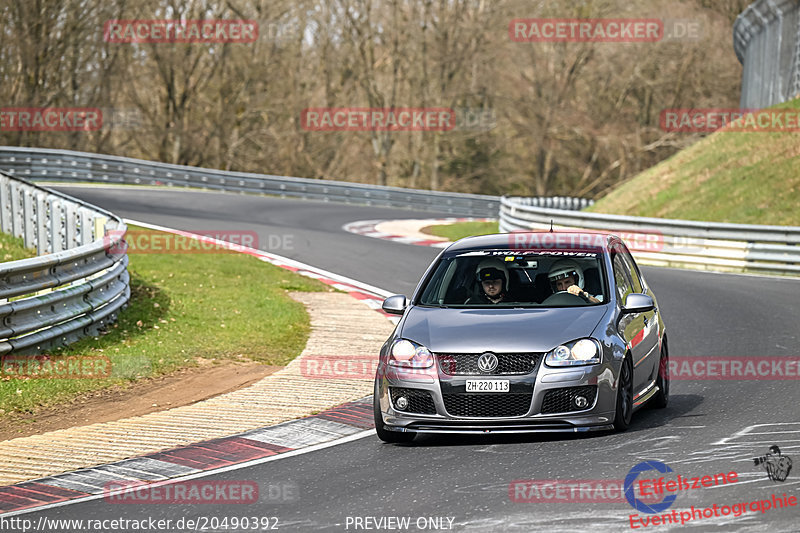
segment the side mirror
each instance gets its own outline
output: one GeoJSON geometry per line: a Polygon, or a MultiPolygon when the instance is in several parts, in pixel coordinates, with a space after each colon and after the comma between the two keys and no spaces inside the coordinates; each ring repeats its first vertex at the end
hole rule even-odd
{"type": "Polygon", "coordinates": [[[656,307],[652,297],[644,294],[636,293],[631,293],[626,297],[622,311],[624,313],[642,313],[650,311],[656,307]]]}
{"type": "Polygon", "coordinates": [[[392,314],[402,315],[407,307],[407,299],[405,295],[394,295],[385,299],[382,305],[382,309],[386,312],[392,314]]]}

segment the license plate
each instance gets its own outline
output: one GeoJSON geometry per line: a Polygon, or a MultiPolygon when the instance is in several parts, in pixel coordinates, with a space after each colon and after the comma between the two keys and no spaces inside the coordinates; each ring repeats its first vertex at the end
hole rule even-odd
{"type": "Polygon", "coordinates": [[[510,389],[509,380],[466,380],[466,392],[494,392],[496,393],[509,392],[510,389]]]}

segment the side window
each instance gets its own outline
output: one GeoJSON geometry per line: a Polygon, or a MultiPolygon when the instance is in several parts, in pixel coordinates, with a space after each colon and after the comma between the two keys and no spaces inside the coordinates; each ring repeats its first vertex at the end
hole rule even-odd
{"type": "Polygon", "coordinates": [[[632,284],[633,292],[638,293],[642,293],[642,285],[634,262],[629,252],[626,252],[619,254],[624,262],[630,275],[633,285],[632,284]]]}
{"type": "Polygon", "coordinates": [[[622,303],[624,303],[625,299],[633,290],[630,271],[624,261],[621,253],[613,253],[612,263],[618,300],[622,303]]]}

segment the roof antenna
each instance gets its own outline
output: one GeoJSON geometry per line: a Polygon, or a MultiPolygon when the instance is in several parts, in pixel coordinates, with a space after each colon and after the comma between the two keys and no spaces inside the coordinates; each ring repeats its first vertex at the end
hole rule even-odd
{"type": "Polygon", "coordinates": [[[553,227],[553,219],[551,219],[551,224],[549,232],[553,233],[554,232],[553,227]]]}

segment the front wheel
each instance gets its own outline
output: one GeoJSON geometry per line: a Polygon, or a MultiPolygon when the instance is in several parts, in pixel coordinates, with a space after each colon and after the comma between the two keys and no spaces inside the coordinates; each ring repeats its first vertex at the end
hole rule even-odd
{"type": "Polygon", "coordinates": [[[378,436],[382,441],[389,443],[407,443],[413,440],[416,434],[412,432],[395,432],[384,429],[384,422],[382,416],[378,391],[377,382],[376,382],[373,399],[373,405],[375,429],[378,436]]]}
{"type": "Polygon", "coordinates": [[[667,407],[669,398],[670,376],[669,378],[669,362],[667,345],[664,343],[661,350],[659,366],[659,371],[657,381],[658,391],[651,400],[651,405],[656,408],[663,408],[667,407]]]}
{"type": "Polygon", "coordinates": [[[616,406],[615,418],[613,424],[616,431],[624,431],[628,429],[631,422],[633,410],[633,372],[631,358],[627,354],[623,361],[618,380],[616,406]]]}

